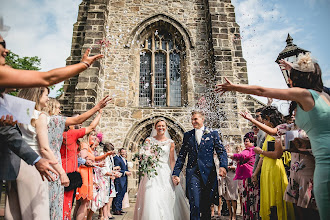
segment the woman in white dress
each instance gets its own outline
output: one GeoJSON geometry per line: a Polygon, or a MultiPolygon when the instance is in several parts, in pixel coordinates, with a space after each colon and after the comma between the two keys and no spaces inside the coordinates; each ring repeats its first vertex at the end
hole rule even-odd
{"type": "Polygon", "coordinates": [[[156,144],[161,147],[163,151],[160,156],[159,165],[156,169],[157,175],[149,179],[147,176],[142,177],[137,195],[137,199],[135,207],[134,220],[184,220],[189,219],[190,214],[189,210],[189,206],[182,188],[180,185],[175,187],[172,182],[172,173],[175,163],[175,146],[174,141],[170,139],[167,130],[167,125],[165,119],[161,118],[156,121],[154,127],[157,133],[154,137],[153,131],[151,137],[146,139],[146,143],[156,144]]]}

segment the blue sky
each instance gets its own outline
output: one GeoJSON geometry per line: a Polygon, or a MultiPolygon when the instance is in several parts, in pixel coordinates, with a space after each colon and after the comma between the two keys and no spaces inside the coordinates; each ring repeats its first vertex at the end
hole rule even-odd
{"type": "MultiPolygon", "coordinates": [[[[317,59],[321,66],[325,85],[330,87],[330,63],[328,58],[330,49],[329,37],[330,33],[330,0],[231,0],[235,7],[236,19],[241,28],[241,32],[244,58],[247,59],[249,80],[249,84],[285,88],[285,83],[279,68],[275,62],[279,52],[283,50],[286,44],[285,40],[288,33],[293,37],[294,43],[303,48],[312,52],[313,57],[317,59]]],[[[3,16],[5,25],[10,26],[10,30],[5,38],[9,49],[22,56],[40,56],[42,71],[58,67],[65,66],[65,60],[70,54],[73,24],[76,22],[79,4],[81,0],[9,0],[3,2],[0,11],[0,16],[3,16]]]]}

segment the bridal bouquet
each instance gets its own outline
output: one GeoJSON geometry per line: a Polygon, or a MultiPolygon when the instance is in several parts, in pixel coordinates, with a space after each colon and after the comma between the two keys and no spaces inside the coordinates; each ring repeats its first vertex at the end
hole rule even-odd
{"type": "Polygon", "coordinates": [[[160,155],[163,151],[161,147],[156,144],[152,143],[145,143],[139,146],[139,153],[135,153],[132,158],[133,162],[137,160],[139,163],[138,175],[143,176],[147,175],[148,178],[154,177],[159,174],[156,171],[156,167],[159,166],[159,159],[160,155]]]}

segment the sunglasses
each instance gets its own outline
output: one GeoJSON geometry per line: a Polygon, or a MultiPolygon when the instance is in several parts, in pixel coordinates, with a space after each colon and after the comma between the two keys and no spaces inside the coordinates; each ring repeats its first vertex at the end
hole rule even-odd
{"type": "Polygon", "coordinates": [[[4,48],[5,50],[6,48],[6,43],[7,42],[4,41],[0,42],[0,43],[4,48]]]}

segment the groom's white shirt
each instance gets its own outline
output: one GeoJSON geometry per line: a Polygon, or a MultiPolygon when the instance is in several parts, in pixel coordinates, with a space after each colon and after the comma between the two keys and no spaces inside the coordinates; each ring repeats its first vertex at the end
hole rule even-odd
{"type": "Polygon", "coordinates": [[[199,145],[200,145],[201,139],[203,135],[203,132],[205,128],[204,124],[200,129],[196,129],[195,127],[195,137],[198,144],[199,145]]]}

